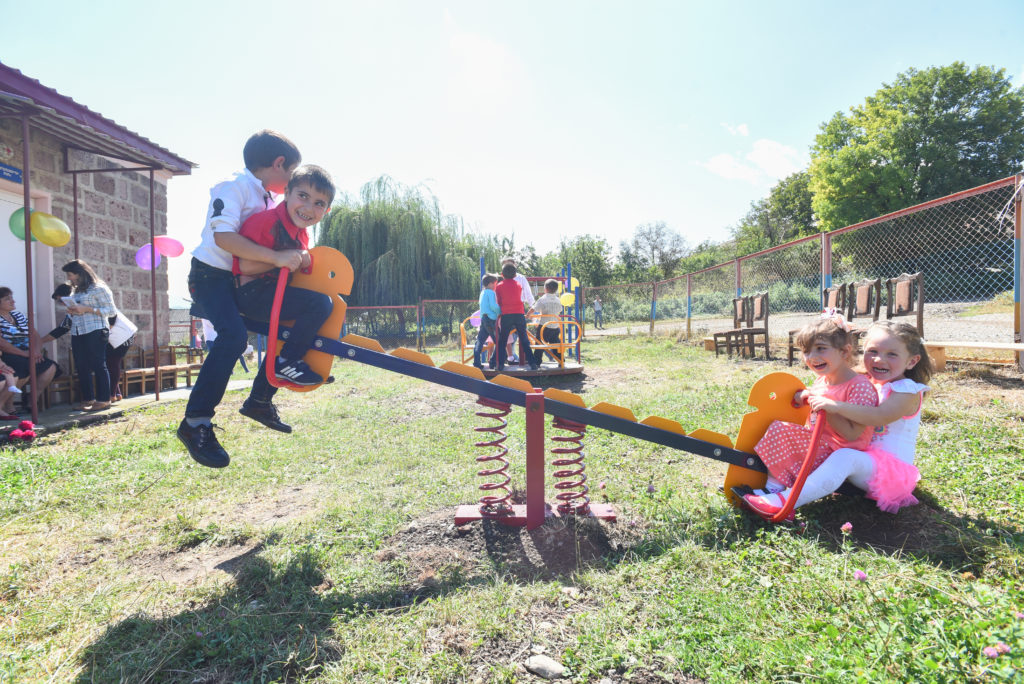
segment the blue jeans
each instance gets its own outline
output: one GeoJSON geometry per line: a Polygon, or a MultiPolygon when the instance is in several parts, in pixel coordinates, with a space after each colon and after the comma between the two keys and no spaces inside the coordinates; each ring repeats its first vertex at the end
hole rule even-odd
{"type": "Polygon", "coordinates": [[[482,366],[482,362],[481,357],[486,340],[489,337],[496,342],[495,325],[497,323],[481,313],[481,323],[474,349],[474,358],[473,362],[474,366],[482,366]]]}
{"type": "Polygon", "coordinates": [[[595,313],[595,327],[599,328],[603,327],[603,321],[602,310],[595,310],[594,315],[595,313]]]}
{"type": "Polygon", "coordinates": [[[516,331],[519,338],[521,355],[520,363],[533,363],[533,355],[527,335],[525,315],[521,313],[501,314],[500,319],[500,329],[498,343],[498,370],[503,369],[507,361],[507,355],[506,348],[508,339],[512,331],[516,331]]]}
{"type": "MultiPolygon", "coordinates": [[[[280,352],[280,356],[287,360],[300,360],[312,346],[318,331],[334,310],[331,296],[318,292],[289,286],[284,291],[279,320],[293,320],[291,331],[280,352]]],[[[239,287],[236,293],[239,309],[244,316],[261,321],[269,321],[277,280],[258,279],[239,287]]],[[[265,357],[251,388],[250,398],[263,402],[271,401],[277,390],[266,380],[265,357]]]]}
{"type": "Polygon", "coordinates": [[[96,401],[106,402],[110,400],[110,378],[106,364],[106,353],[109,329],[99,329],[88,333],[79,335],[71,335],[71,349],[79,379],[81,397],[83,401],[96,401]]]}
{"type": "Polygon", "coordinates": [[[188,278],[188,287],[193,301],[192,315],[208,319],[217,333],[216,342],[206,357],[189,397],[185,412],[185,418],[212,418],[225,392],[234,367],[247,344],[247,331],[236,304],[234,280],[231,272],[211,266],[194,258],[188,278]]]}

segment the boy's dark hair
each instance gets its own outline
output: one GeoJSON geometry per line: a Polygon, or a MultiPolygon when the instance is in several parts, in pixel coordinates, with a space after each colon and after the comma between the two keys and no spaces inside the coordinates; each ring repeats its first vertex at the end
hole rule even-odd
{"type": "Polygon", "coordinates": [[[289,180],[286,190],[286,195],[295,187],[302,184],[307,184],[328,196],[330,204],[333,202],[336,191],[333,181],[329,173],[321,167],[310,164],[299,167],[295,170],[289,180]]]}
{"type": "Polygon", "coordinates": [[[492,283],[496,282],[498,279],[496,275],[492,274],[485,274],[481,280],[481,284],[482,288],[485,288],[492,283]]]}
{"type": "Polygon", "coordinates": [[[56,286],[51,296],[52,300],[58,300],[62,297],[70,296],[72,292],[72,289],[69,283],[63,283],[56,286]]]}
{"type": "Polygon", "coordinates": [[[0,299],[2,299],[13,294],[13,291],[9,287],[3,286],[5,287],[0,287],[0,299]]]}
{"type": "Polygon", "coordinates": [[[841,327],[831,318],[825,318],[809,324],[800,330],[795,339],[795,345],[805,354],[809,353],[816,342],[821,341],[839,350],[843,350],[847,346],[853,347],[853,337],[851,333],[841,327]]]}
{"type": "Polygon", "coordinates": [[[502,276],[506,279],[515,279],[517,272],[516,266],[511,263],[507,263],[503,265],[501,270],[502,276]]]}
{"type": "Polygon", "coordinates": [[[553,293],[557,292],[559,284],[557,280],[553,279],[547,279],[544,284],[545,291],[549,293],[553,293]]]}
{"type": "Polygon", "coordinates": [[[285,163],[285,168],[289,168],[301,162],[301,155],[296,145],[283,135],[272,130],[264,129],[252,135],[247,141],[243,149],[243,157],[246,168],[253,172],[263,168],[271,167],[277,158],[283,156],[285,163]]]}
{"type": "Polygon", "coordinates": [[[78,284],[73,287],[73,292],[85,292],[94,284],[102,282],[93,269],[84,261],[79,259],[75,259],[62,266],[62,271],[66,273],[72,273],[80,277],[78,284]]]}

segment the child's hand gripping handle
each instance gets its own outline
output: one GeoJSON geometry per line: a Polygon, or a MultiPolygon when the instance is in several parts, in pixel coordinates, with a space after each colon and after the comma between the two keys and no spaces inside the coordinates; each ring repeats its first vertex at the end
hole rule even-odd
{"type": "Polygon", "coordinates": [[[806,455],[793,485],[790,489],[790,493],[781,510],[771,518],[771,522],[776,523],[786,520],[794,509],[804,484],[812,469],[812,465],[826,420],[824,412],[816,412],[817,416],[806,455]]]}

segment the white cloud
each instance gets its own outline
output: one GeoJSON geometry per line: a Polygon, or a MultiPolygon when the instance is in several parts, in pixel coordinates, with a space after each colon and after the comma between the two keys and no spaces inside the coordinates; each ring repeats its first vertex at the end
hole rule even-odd
{"type": "Polygon", "coordinates": [[[743,180],[754,184],[758,183],[762,174],[755,168],[738,160],[735,156],[728,154],[720,154],[713,157],[707,162],[700,165],[712,173],[727,179],[743,180]]]}
{"type": "Polygon", "coordinates": [[[733,126],[725,122],[721,122],[721,126],[725,128],[732,136],[737,136],[737,135],[745,137],[749,135],[749,129],[747,123],[742,123],[736,126],[733,126]]]}
{"type": "Polygon", "coordinates": [[[769,185],[798,171],[805,167],[807,162],[804,154],[796,149],[773,140],[759,139],[753,143],[752,149],[740,158],[739,154],[725,153],[716,155],[701,165],[713,174],[731,180],[740,180],[756,185],[769,185]]]}
{"type": "Polygon", "coordinates": [[[803,154],[797,150],[772,140],[760,139],[754,142],[752,150],[745,157],[756,166],[766,175],[775,180],[784,178],[802,169],[806,163],[803,154]]]}

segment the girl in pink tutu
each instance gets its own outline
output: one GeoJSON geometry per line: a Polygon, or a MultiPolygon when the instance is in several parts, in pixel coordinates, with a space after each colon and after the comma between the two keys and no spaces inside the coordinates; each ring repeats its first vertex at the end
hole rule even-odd
{"type": "MultiPolygon", "coordinates": [[[[834,413],[815,412],[810,415],[806,426],[780,421],[773,422],[754,449],[768,468],[770,474],[766,490],[776,492],[793,484],[802,465],[811,441],[812,429],[817,420],[826,420],[811,468],[818,468],[835,450],[843,448],[865,449],[871,440],[871,425],[834,413]]],[[[869,379],[851,368],[853,339],[848,325],[841,315],[828,310],[819,321],[804,327],[798,334],[795,341],[802,350],[805,364],[817,377],[810,390],[801,390],[794,398],[794,402],[803,403],[810,394],[825,396],[835,401],[873,408],[878,403],[877,394],[869,379]]]]}
{"type": "MultiPolygon", "coordinates": [[[[913,463],[924,395],[929,389],[926,384],[934,370],[923,341],[914,327],[906,324],[885,321],[873,323],[868,329],[864,341],[864,364],[867,375],[877,391],[879,404],[875,407],[839,400],[812,389],[805,398],[814,411],[824,411],[827,416],[841,416],[852,421],[881,426],[875,429],[867,449],[839,448],[808,476],[796,502],[798,507],[832,493],[845,481],[865,490],[867,497],[875,500],[881,510],[894,513],[901,507],[919,503],[912,493],[921,476],[913,463]]],[[[791,494],[789,488],[775,494],[744,496],[747,505],[766,518],[778,512],[791,494]]]]}

